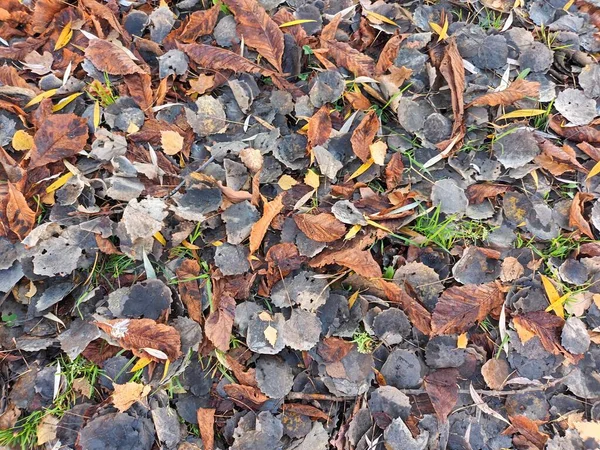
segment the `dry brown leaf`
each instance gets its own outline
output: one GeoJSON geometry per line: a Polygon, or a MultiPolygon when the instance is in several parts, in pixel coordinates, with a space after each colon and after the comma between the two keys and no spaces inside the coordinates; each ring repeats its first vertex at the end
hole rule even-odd
{"type": "Polygon", "coordinates": [[[600,149],[596,147],[593,146],[587,142],[582,142],[578,144],[577,143],[577,147],[595,161],[600,161],[600,149]]]}
{"type": "MultiPolygon", "coordinates": [[[[151,76],[146,73],[135,73],[137,74],[125,75],[124,80],[130,95],[143,112],[150,117],[153,117],[152,107],[154,100],[154,93],[151,84],[151,76]]],[[[157,96],[161,93],[157,92],[157,96]]]]}
{"type": "Polygon", "coordinates": [[[89,10],[91,14],[95,16],[99,19],[108,22],[112,28],[120,34],[124,36],[125,32],[112,10],[108,6],[98,2],[95,0],[79,0],[80,4],[89,10]]]}
{"type": "MultiPolygon", "coordinates": [[[[293,36],[298,46],[301,47],[308,42],[308,36],[306,32],[302,26],[300,24],[291,26],[284,27],[282,31],[287,34],[293,36]]],[[[273,15],[273,19],[277,25],[294,21],[296,18],[287,8],[281,8],[273,15]]]]}
{"type": "Polygon", "coordinates": [[[337,219],[333,214],[325,213],[321,213],[316,215],[306,214],[298,214],[293,217],[296,224],[301,231],[309,238],[318,242],[332,242],[343,237],[346,233],[346,228],[344,224],[337,219]]]}
{"type": "Polygon", "coordinates": [[[483,378],[490,389],[497,390],[502,389],[507,380],[510,375],[510,367],[506,361],[507,360],[501,359],[491,358],[482,366],[481,371],[483,378]]]}
{"type": "Polygon", "coordinates": [[[88,131],[87,120],[70,113],[62,114],[52,115],[44,120],[41,126],[37,131],[34,137],[34,145],[30,153],[30,160],[29,169],[45,166],[50,163],[59,161],[63,159],[71,157],[83,150],[88,138],[88,131]]]}
{"type": "Polygon", "coordinates": [[[186,307],[189,317],[193,320],[200,324],[203,324],[204,320],[202,313],[202,298],[197,278],[200,273],[200,265],[196,260],[190,259],[185,259],[176,271],[178,282],[178,288],[180,295],[182,301],[186,307]]]}
{"type": "Polygon", "coordinates": [[[292,243],[281,243],[271,246],[268,251],[265,258],[268,265],[266,277],[267,285],[272,286],[281,279],[289,275],[292,271],[300,268],[304,258],[300,256],[298,248],[292,243]]]}
{"type": "Polygon", "coordinates": [[[57,427],[59,422],[58,418],[52,415],[48,414],[41,420],[36,431],[37,439],[37,445],[41,446],[42,445],[56,439],[57,427]]]}
{"type": "Polygon", "coordinates": [[[451,93],[452,110],[454,117],[454,121],[451,141],[458,135],[464,136],[465,132],[464,127],[464,101],[463,96],[465,88],[465,77],[463,60],[458,50],[455,38],[451,38],[445,49],[443,57],[439,69],[449,86],[451,93]]]}
{"type": "Polygon", "coordinates": [[[500,194],[513,190],[511,186],[498,184],[490,184],[484,183],[482,184],[473,184],[468,187],[465,192],[470,204],[479,204],[483,202],[486,198],[493,198],[500,194]]]}
{"type": "Polygon", "coordinates": [[[327,421],[330,419],[329,415],[314,406],[296,403],[291,404],[286,404],[282,405],[283,413],[292,413],[301,415],[309,417],[313,419],[319,419],[327,421]]]}
{"type": "Polygon", "coordinates": [[[227,351],[229,348],[232,330],[234,321],[236,304],[234,299],[228,295],[222,295],[217,301],[216,294],[213,297],[213,302],[218,302],[214,309],[210,314],[206,320],[205,327],[205,333],[207,337],[218,350],[227,351]]]}
{"type": "Polygon", "coordinates": [[[548,171],[555,176],[559,176],[566,172],[571,172],[577,170],[585,173],[588,171],[577,161],[575,151],[565,143],[562,148],[555,145],[548,140],[543,139],[538,142],[543,154],[536,156],[535,161],[542,166],[542,168],[548,171]]]}
{"type": "Polygon", "coordinates": [[[11,86],[23,88],[31,90],[31,86],[28,85],[24,78],[20,76],[16,68],[6,65],[2,65],[4,66],[0,66],[0,84],[7,86],[11,86]]]}
{"type": "Polygon", "coordinates": [[[383,141],[377,141],[370,145],[369,144],[369,149],[371,158],[375,164],[382,166],[385,164],[385,157],[387,153],[387,148],[388,150],[387,144],[383,141]]]}
{"type": "Polygon", "coordinates": [[[134,74],[145,73],[131,58],[122,48],[108,41],[99,39],[93,39],[89,44],[85,51],[85,55],[98,70],[114,75],[130,75],[134,74]]]}
{"type": "Polygon", "coordinates": [[[317,353],[323,360],[327,364],[338,362],[342,360],[352,349],[355,345],[351,342],[337,337],[325,337],[317,344],[317,353]]]}
{"type": "Polygon", "coordinates": [[[375,70],[375,63],[373,59],[367,55],[351,47],[348,43],[329,40],[324,43],[328,53],[335,61],[339,65],[344,67],[357,76],[362,76],[373,77],[375,70]]]}
{"type": "Polygon", "coordinates": [[[332,129],[332,122],[329,114],[330,108],[326,105],[324,105],[308,120],[308,133],[307,131],[308,144],[309,149],[310,149],[318,145],[322,145],[329,139],[332,129]]]}
{"type": "Polygon", "coordinates": [[[402,288],[395,283],[380,279],[375,281],[375,287],[381,290],[388,301],[398,304],[408,317],[414,326],[425,335],[431,335],[431,315],[427,309],[410,295],[402,288]]]}
{"type": "Polygon", "coordinates": [[[283,208],[283,195],[279,194],[275,199],[270,202],[264,202],[263,215],[252,227],[249,243],[250,254],[253,254],[259,248],[271,222],[281,211],[283,208]]]}
{"type": "Polygon", "coordinates": [[[380,121],[375,111],[372,110],[367,113],[352,134],[351,138],[352,148],[355,154],[362,162],[366,162],[371,157],[369,148],[378,132],[380,125],[380,121]]]}
{"type": "Polygon", "coordinates": [[[190,15],[182,27],[182,31],[176,39],[185,43],[194,43],[198,38],[212,33],[216,24],[220,10],[221,5],[217,2],[212,7],[207,10],[196,11],[190,15]]]}
{"type": "Polygon", "coordinates": [[[592,143],[600,142],[600,131],[591,126],[583,126],[565,127],[566,121],[559,115],[551,115],[549,121],[549,125],[552,130],[560,136],[571,141],[579,143],[583,142],[592,143]]]}
{"type": "Polygon", "coordinates": [[[590,201],[594,198],[593,194],[578,192],[574,196],[569,213],[569,226],[576,227],[581,232],[593,240],[595,239],[594,235],[589,224],[583,216],[583,212],[586,202],[590,201]]]}
{"type": "Polygon", "coordinates": [[[337,13],[329,22],[329,23],[322,28],[320,38],[322,46],[324,46],[324,43],[328,41],[334,41],[337,33],[338,28],[341,22],[343,15],[342,13],[337,13]]]}
{"type": "Polygon", "coordinates": [[[111,397],[113,405],[121,412],[125,412],[135,403],[143,399],[150,393],[151,387],[150,385],[144,385],[140,383],[130,382],[123,384],[119,384],[113,383],[114,391],[111,397]]]}
{"type": "Polygon", "coordinates": [[[243,408],[247,409],[256,410],[260,408],[263,404],[269,400],[258,388],[254,387],[241,385],[232,383],[224,385],[223,388],[232,401],[233,401],[243,408]]]}
{"type": "Polygon", "coordinates": [[[517,258],[511,257],[507,257],[503,260],[501,268],[500,279],[504,282],[508,282],[513,281],[521,277],[524,273],[524,268],[518,260],[517,258]]]}
{"type": "Polygon", "coordinates": [[[174,155],[180,152],[183,148],[184,141],[184,137],[175,131],[168,130],[166,131],[161,131],[161,145],[163,150],[165,154],[170,155],[174,155]]]}
{"type": "Polygon", "coordinates": [[[201,437],[204,450],[214,450],[214,428],[215,420],[214,418],[216,409],[212,408],[199,408],[197,412],[197,416],[199,428],[200,436],[201,437]]]}
{"type": "Polygon", "coordinates": [[[145,357],[158,362],[165,362],[160,358],[156,357],[143,350],[145,348],[157,350],[167,355],[169,361],[174,361],[181,356],[181,341],[179,333],[176,329],[170,326],[158,323],[151,319],[117,319],[104,322],[94,322],[98,327],[114,338],[123,349],[130,350],[137,356],[141,357],[145,357]]]}
{"type": "Polygon", "coordinates": [[[402,180],[403,173],[404,169],[404,165],[402,161],[402,154],[399,152],[395,152],[392,156],[385,169],[386,185],[387,189],[394,189],[399,185],[402,180]]]}
{"type": "Polygon", "coordinates": [[[216,85],[215,80],[215,75],[210,75],[200,74],[197,79],[189,80],[190,88],[187,92],[188,95],[195,93],[201,95],[207,92],[212,90],[216,85]]]}
{"type": "Polygon", "coordinates": [[[25,198],[13,183],[8,182],[7,199],[5,215],[11,231],[17,235],[21,240],[26,237],[32,229],[35,223],[35,212],[29,207],[25,198]]]}
{"type": "Polygon", "coordinates": [[[545,446],[545,444],[549,436],[539,431],[539,424],[544,423],[542,422],[535,421],[525,416],[518,415],[510,417],[509,418],[512,424],[501,434],[508,435],[517,435],[513,437],[513,442],[517,448],[524,448],[531,449],[532,446],[542,450],[545,446]]]}
{"type": "Polygon", "coordinates": [[[68,5],[60,0],[38,0],[34,5],[31,23],[32,23],[32,30],[36,33],[42,33],[46,31],[48,26],[52,21],[56,14],[68,6],[68,5]]]}
{"type": "Polygon", "coordinates": [[[387,70],[394,65],[394,62],[396,58],[401,44],[406,35],[396,34],[387,41],[380,54],[375,68],[375,73],[379,75],[384,73],[387,70]]]}
{"type": "Polygon", "coordinates": [[[263,156],[260,150],[249,147],[241,150],[239,155],[240,159],[249,170],[253,173],[257,172],[262,168],[264,160],[263,156]]]}
{"type": "Polygon", "coordinates": [[[444,291],[435,307],[432,317],[432,330],[435,335],[446,334],[454,334],[461,333],[466,331],[477,322],[484,320],[488,314],[496,309],[500,308],[504,300],[504,294],[495,283],[478,285],[469,285],[452,287],[444,291]]]}
{"type": "Polygon", "coordinates": [[[354,88],[357,90],[352,91],[348,91],[344,92],[344,97],[350,104],[354,110],[367,110],[372,107],[370,100],[366,97],[362,93],[359,88],[354,88]]]}
{"type": "Polygon", "coordinates": [[[528,81],[524,79],[517,79],[504,90],[499,92],[494,92],[483,95],[477,98],[470,103],[469,106],[506,106],[511,105],[517,101],[527,97],[537,97],[539,94],[540,83],[536,82],[528,81]]]}
{"type": "Polygon", "coordinates": [[[439,421],[442,423],[446,422],[448,416],[456,404],[458,399],[458,386],[457,382],[458,376],[458,369],[454,368],[439,369],[427,375],[424,380],[425,389],[431,401],[439,421]]]}

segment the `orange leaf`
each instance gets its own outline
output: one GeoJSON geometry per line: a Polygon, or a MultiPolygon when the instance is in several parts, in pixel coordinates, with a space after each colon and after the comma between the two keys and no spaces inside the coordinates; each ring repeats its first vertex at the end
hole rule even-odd
{"type": "Polygon", "coordinates": [[[259,248],[271,222],[283,208],[283,195],[279,194],[275,199],[270,202],[264,202],[263,216],[252,226],[249,242],[250,254],[252,254],[259,248]]]}
{"type": "Polygon", "coordinates": [[[334,215],[327,213],[316,214],[318,215],[304,214],[298,214],[293,217],[296,224],[301,231],[309,238],[318,242],[332,242],[344,236],[346,232],[346,228],[343,223],[336,219],[334,215]]]}
{"type": "Polygon", "coordinates": [[[6,207],[6,216],[11,230],[22,240],[32,229],[35,223],[35,212],[29,207],[25,198],[13,183],[8,182],[8,201],[6,207]]]}
{"type": "Polygon", "coordinates": [[[494,92],[482,95],[471,102],[469,106],[507,106],[526,97],[535,97],[539,95],[540,82],[536,82],[528,81],[524,79],[517,79],[504,90],[499,92],[494,92]]]}
{"type": "Polygon", "coordinates": [[[569,226],[574,226],[582,233],[589,237],[591,239],[595,239],[594,235],[589,224],[583,216],[584,204],[594,198],[593,194],[577,192],[574,197],[569,212],[569,226]]]}
{"type": "Polygon", "coordinates": [[[326,105],[320,108],[308,121],[308,133],[307,131],[309,148],[324,144],[329,139],[332,129],[332,124],[329,112],[330,108],[326,105]]]}
{"type": "Polygon", "coordinates": [[[369,111],[364,117],[351,136],[352,147],[355,154],[365,163],[370,158],[370,151],[369,147],[372,143],[379,129],[380,123],[379,119],[375,111],[369,111]]]}

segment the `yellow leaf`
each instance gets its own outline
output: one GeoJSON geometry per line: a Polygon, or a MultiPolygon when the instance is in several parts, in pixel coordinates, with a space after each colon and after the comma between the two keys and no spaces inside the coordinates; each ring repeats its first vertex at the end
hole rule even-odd
{"type": "Polygon", "coordinates": [[[462,349],[466,348],[468,343],[468,339],[466,331],[465,333],[460,334],[457,339],[457,348],[462,349]]]}
{"type": "Polygon", "coordinates": [[[599,173],[600,173],[600,161],[598,161],[590,171],[586,179],[587,180],[588,180],[599,173]]]}
{"type": "Polygon", "coordinates": [[[540,109],[519,109],[521,110],[516,110],[501,116],[496,120],[508,119],[519,118],[524,118],[538,116],[546,113],[548,110],[540,109]]]}
{"type": "Polygon", "coordinates": [[[274,347],[276,343],[278,334],[277,329],[269,325],[264,331],[264,335],[268,342],[274,347]]]}
{"type": "Polygon", "coordinates": [[[531,175],[534,181],[536,188],[537,190],[539,186],[539,180],[538,175],[536,169],[532,170],[531,175]]]}
{"type": "Polygon", "coordinates": [[[218,247],[222,246],[223,244],[223,242],[219,240],[215,241],[213,241],[212,244],[213,246],[218,247]]]}
{"type": "Polygon", "coordinates": [[[448,34],[447,33],[449,24],[447,18],[444,18],[444,22],[443,22],[442,26],[439,25],[433,22],[428,23],[430,26],[437,35],[438,33],[439,39],[438,37],[438,42],[444,40],[448,38],[448,34]]]}
{"type": "Polygon", "coordinates": [[[66,46],[70,41],[73,34],[71,21],[65,25],[65,26],[61,32],[56,42],[54,49],[55,51],[60,49],[66,46]]]}
{"type": "Polygon", "coordinates": [[[390,233],[392,233],[392,230],[372,220],[367,219],[366,222],[370,225],[376,228],[378,228],[390,233]]]}
{"type": "Polygon", "coordinates": [[[113,383],[114,390],[112,397],[113,404],[121,413],[127,410],[136,402],[147,396],[151,389],[149,385],[144,386],[143,384],[132,382],[128,382],[124,384],[113,383]]]}
{"type": "Polygon", "coordinates": [[[268,321],[268,322],[272,321],[272,317],[271,316],[268,312],[264,311],[262,311],[258,316],[260,320],[264,321],[268,321]]]}
{"type": "Polygon", "coordinates": [[[523,7],[523,0],[515,0],[515,1],[513,5],[513,9],[514,9],[518,7],[523,7]]]}
{"type": "Polygon", "coordinates": [[[373,160],[375,164],[382,166],[385,164],[385,158],[387,150],[387,144],[383,141],[377,141],[369,146],[370,153],[373,160]]]}
{"type": "Polygon", "coordinates": [[[93,123],[95,131],[99,126],[100,122],[100,105],[99,101],[96,101],[94,106],[93,117],[93,123]]]}
{"type": "Polygon", "coordinates": [[[564,310],[563,306],[566,301],[571,297],[571,293],[567,293],[561,297],[555,302],[548,306],[545,311],[548,312],[555,311],[557,315],[561,317],[562,318],[564,318],[564,310]]]}
{"type": "Polygon", "coordinates": [[[367,17],[367,19],[374,19],[376,20],[372,20],[375,24],[379,24],[378,23],[377,21],[389,24],[394,26],[398,26],[399,25],[392,20],[387,17],[382,15],[375,12],[366,10],[365,12],[367,17]]]}
{"type": "Polygon", "coordinates": [[[138,132],[140,128],[133,122],[130,122],[130,123],[126,131],[129,134],[137,133],[138,132]]]}
{"type": "Polygon", "coordinates": [[[192,244],[186,240],[184,240],[183,242],[182,240],[182,245],[186,248],[190,249],[191,250],[199,250],[200,248],[199,246],[192,244]]]}
{"type": "Polygon", "coordinates": [[[166,378],[168,374],[168,372],[170,365],[170,361],[167,359],[165,362],[165,364],[162,378],[161,378],[160,382],[163,382],[166,378]]]}
{"type": "Polygon", "coordinates": [[[33,146],[33,137],[23,130],[19,130],[15,132],[12,141],[13,150],[22,151],[30,150],[33,146]]]}
{"type": "Polygon", "coordinates": [[[543,285],[551,307],[556,313],[560,317],[564,319],[564,310],[561,301],[561,297],[554,285],[549,278],[544,275],[540,275],[542,280],[543,285]]]}
{"type": "Polygon", "coordinates": [[[283,23],[278,27],[280,28],[291,27],[291,26],[303,24],[316,22],[316,20],[308,19],[297,19],[299,20],[295,20],[283,23]]]}
{"type": "Polygon", "coordinates": [[[344,238],[346,240],[350,240],[354,238],[362,228],[362,226],[357,224],[354,224],[347,233],[344,238]]]}
{"type": "Polygon", "coordinates": [[[148,358],[142,357],[141,357],[134,366],[129,372],[129,373],[133,373],[138,371],[138,370],[142,369],[148,365],[152,360],[148,358]]]}
{"type": "Polygon", "coordinates": [[[313,170],[309,169],[306,174],[305,176],[304,183],[314,189],[318,189],[320,182],[319,175],[315,172],[313,170]]]}
{"type": "Polygon", "coordinates": [[[522,344],[524,344],[527,342],[532,338],[536,336],[535,333],[534,333],[530,331],[526,328],[521,326],[519,322],[514,322],[514,327],[517,332],[517,333],[522,344]]]}
{"type": "Polygon", "coordinates": [[[359,176],[365,172],[372,166],[374,162],[372,158],[369,158],[366,162],[361,165],[349,178],[349,180],[353,179],[359,176]]]}
{"type": "Polygon", "coordinates": [[[292,177],[289,175],[285,174],[283,175],[282,175],[278,182],[278,184],[282,190],[286,191],[290,189],[295,185],[299,183],[292,177]]]}
{"type": "Polygon", "coordinates": [[[70,171],[60,177],[46,188],[46,193],[51,193],[55,191],[64,185],[73,175],[70,171]]]}
{"type": "Polygon", "coordinates": [[[52,107],[52,112],[56,112],[61,110],[70,103],[82,94],[82,92],[78,92],[80,93],[75,93],[68,96],[60,100],[57,104],[52,107]]]}
{"type": "Polygon", "coordinates": [[[182,150],[184,142],[184,138],[180,134],[176,132],[171,130],[161,131],[161,143],[164,153],[168,155],[174,155],[178,153],[182,150]]]}
{"type": "Polygon", "coordinates": [[[58,89],[53,89],[46,91],[39,94],[29,101],[25,106],[25,108],[32,106],[39,103],[43,100],[51,97],[56,93],[58,89]]]}
{"type": "Polygon", "coordinates": [[[166,246],[167,241],[166,240],[160,231],[157,232],[152,236],[160,243],[164,246],[166,246]]]}
{"type": "Polygon", "coordinates": [[[358,291],[355,292],[349,297],[348,302],[348,309],[352,309],[353,306],[359,295],[360,291],[356,290],[358,291]]]}

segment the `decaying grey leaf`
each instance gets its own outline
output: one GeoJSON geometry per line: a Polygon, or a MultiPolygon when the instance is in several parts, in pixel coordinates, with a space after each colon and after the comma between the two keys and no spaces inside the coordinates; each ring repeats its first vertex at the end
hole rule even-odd
{"type": "Polygon", "coordinates": [[[281,307],[288,307],[298,304],[302,308],[307,310],[313,312],[324,303],[329,295],[329,289],[327,280],[315,277],[315,273],[306,271],[302,271],[291,280],[287,278],[278,282],[274,287],[271,294],[271,299],[276,306],[281,307]]]}
{"type": "Polygon", "coordinates": [[[553,106],[573,125],[587,125],[597,116],[596,101],[586,96],[582,91],[575,89],[565,89],[559,93],[553,106]]]}
{"type": "Polygon", "coordinates": [[[292,389],[294,378],[291,367],[283,360],[277,356],[263,355],[258,358],[256,365],[256,378],[259,389],[266,395],[272,398],[284,398],[292,389]]]}
{"type": "Polygon", "coordinates": [[[195,103],[198,111],[195,112],[188,108],[185,109],[187,119],[195,132],[201,136],[206,136],[225,131],[227,127],[226,117],[224,109],[220,101],[209,95],[199,96],[195,103]]]}
{"type": "Polygon", "coordinates": [[[332,206],[331,211],[334,216],[340,221],[346,224],[366,226],[367,222],[364,216],[350,201],[346,200],[342,200],[337,202],[332,206]]]}
{"type": "Polygon", "coordinates": [[[134,240],[141,238],[149,238],[162,229],[163,221],[168,214],[165,210],[165,203],[160,199],[150,197],[139,201],[134,198],[129,202],[124,211],[122,220],[129,235],[134,240]]]}

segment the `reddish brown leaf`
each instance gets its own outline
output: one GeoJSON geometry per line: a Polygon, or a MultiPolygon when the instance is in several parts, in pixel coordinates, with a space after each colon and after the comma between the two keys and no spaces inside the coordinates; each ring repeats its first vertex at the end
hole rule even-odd
{"type": "Polygon", "coordinates": [[[88,138],[88,131],[87,120],[71,113],[52,115],[45,120],[37,131],[34,137],[34,145],[31,151],[29,169],[33,169],[39,167],[71,157],[83,150],[88,138]]]}
{"type": "Polygon", "coordinates": [[[322,28],[320,38],[321,44],[324,48],[326,41],[334,41],[340,23],[342,19],[342,13],[337,13],[330,21],[329,23],[322,28]]]}
{"type": "Polygon", "coordinates": [[[323,360],[327,364],[341,361],[351,350],[354,345],[353,343],[340,338],[330,337],[326,337],[317,344],[317,353],[323,360]]]}
{"type": "Polygon", "coordinates": [[[189,16],[182,28],[182,30],[177,39],[182,42],[187,43],[194,43],[198,37],[204,36],[212,33],[217,21],[220,10],[220,5],[217,3],[207,10],[196,11],[189,16]]]}
{"type": "Polygon", "coordinates": [[[394,65],[394,62],[396,58],[401,44],[405,37],[404,35],[397,34],[388,40],[382,50],[377,62],[375,69],[376,74],[383,74],[387,70],[394,65]]]}
{"type": "Polygon", "coordinates": [[[574,196],[569,213],[569,226],[576,227],[579,231],[587,236],[591,239],[595,239],[594,235],[589,224],[583,216],[583,212],[586,202],[593,200],[593,194],[578,192],[574,196]]]}
{"type": "Polygon", "coordinates": [[[215,408],[199,408],[197,412],[197,418],[199,427],[200,437],[201,437],[204,450],[214,450],[214,424],[215,408]]]}
{"type": "Polygon", "coordinates": [[[582,142],[578,144],[577,143],[577,147],[586,154],[594,160],[596,161],[600,161],[600,149],[597,149],[599,148],[593,146],[587,142],[582,142]]]}
{"type": "Polygon", "coordinates": [[[145,73],[131,58],[122,48],[108,41],[99,39],[93,39],[89,44],[85,51],[85,55],[98,70],[106,72],[112,75],[128,75],[145,73]]]}
{"type": "Polygon", "coordinates": [[[506,106],[511,105],[517,101],[527,97],[537,97],[539,93],[540,82],[536,82],[528,81],[524,79],[518,79],[513,82],[504,91],[489,93],[481,96],[472,101],[468,106],[506,106]]]}
{"type": "Polygon", "coordinates": [[[562,126],[567,122],[559,115],[550,115],[549,125],[552,130],[560,136],[567,139],[578,143],[582,142],[593,143],[600,142],[600,131],[591,126],[580,126],[568,127],[562,126]]]}
{"type": "Polygon", "coordinates": [[[249,240],[249,244],[250,254],[252,254],[259,248],[271,222],[283,208],[283,195],[279,194],[275,199],[270,202],[265,201],[263,211],[263,216],[253,225],[249,240]]]}
{"type": "Polygon", "coordinates": [[[303,261],[296,246],[292,243],[280,243],[269,248],[266,255],[266,260],[268,264],[267,277],[267,285],[272,286],[277,282],[288,275],[294,270],[300,268],[303,261]]]}
{"type": "Polygon", "coordinates": [[[517,449],[524,449],[529,450],[534,447],[540,449],[545,448],[545,444],[549,436],[539,431],[539,424],[544,423],[535,421],[525,416],[518,415],[509,417],[512,424],[501,434],[508,435],[517,435],[513,437],[513,443],[517,449]]]}
{"type": "Polygon", "coordinates": [[[91,14],[101,20],[105,21],[115,30],[120,34],[124,36],[125,31],[115,16],[113,12],[106,4],[100,3],[95,0],[79,0],[80,4],[84,6],[91,14]]]}
{"type": "Polygon", "coordinates": [[[380,121],[375,111],[369,111],[364,117],[351,136],[351,141],[353,150],[357,157],[361,159],[361,161],[366,162],[371,156],[369,147],[372,143],[380,127],[380,121]]]}
{"type": "Polygon", "coordinates": [[[8,200],[6,206],[6,216],[10,230],[18,236],[22,241],[32,229],[35,223],[35,212],[29,207],[25,198],[21,192],[16,187],[13,183],[8,182],[8,200]]]}
{"type": "Polygon", "coordinates": [[[368,110],[372,105],[368,98],[363,95],[360,89],[356,88],[356,91],[347,91],[344,93],[344,97],[351,105],[354,110],[368,110]]]}
{"type": "Polygon", "coordinates": [[[185,259],[176,271],[176,273],[178,280],[178,287],[182,302],[183,302],[187,309],[188,314],[190,318],[200,324],[204,323],[204,319],[202,313],[202,298],[197,279],[200,272],[200,266],[196,260],[185,259]]]}
{"type": "Polygon", "coordinates": [[[151,75],[144,73],[137,73],[130,75],[125,75],[124,80],[130,95],[144,113],[153,118],[152,108],[153,104],[153,92],[151,84],[151,75]]]}
{"type": "Polygon", "coordinates": [[[542,153],[535,158],[535,161],[554,176],[560,176],[565,172],[578,170],[587,174],[587,170],[577,161],[575,151],[565,143],[562,148],[555,145],[548,140],[543,139],[538,142],[542,153]]]}
{"type": "Polygon", "coordinates": [[[416,300],[410,296],[407,292],[395,283],[382,280],[376,280],[376,287],[382,290],[383,293],[390,302],[397,303],[406,314],[414,326],[425,335],[431,335],[431,315],[427,309],[416,300]]]}
{"type": "Polygon", "coordinates": [[[475,184],[471,185],[467,188],[465,192],[470,204],[479,204],[483,202],[486,198],[493,198],[500,194],[513,190],[511,186],[498,184],[485,184],[475,184]]]}
{"type": "Polygon", "coordinates": [[[110,241],[110,240],[99,235],[95,235],[95,239],[99,250],[103,253],[107,255],[122,254],[117,248],[114,243],[110,241]]]}
{"type": "Polygon", "coordinates": [[[448,416],[456,404],[458,399],[458,387],[457,383],[458,375],[458,369],[454,368],[439,369],[427,375],[424,381],[425,390],[429,396],[439,421],[442,423],[446,422],[448,416]]]}
{"type": "Polygon", "coordinates": [[[333,214],[325,213],[321,213],[316,215],[308,214],[298,214],[293,216],[295,222],[299,229],[309,238],[318,242],[332,242],[343,237],[346,233],[346,228],[344,224],[337,219],[333,214]]]}
{"type": "Polygon", "coordinates": [[[31,89],[31,88],[24,79],[20,76],[18,72],[13,66],[4,65],[0,67],[0,84],[7,86],[11,86],[23,88],[27,89],[31,89]]]}
{"type": "Polygon", "coordinates": [[[339,42],[334,40],[330,40],[324,43],[329,55],[330,55],[338,65],[343,66],[357,76],[367,76],[372,77],[375,71],[375,63],[371,57],[353,48],[348,44],[344,42],[339,42]]]}
{"type": "Polygon", "coordinates": [[[38,33],[42,33],[46,31],[48,26],[52,21],[55,15],[68,6],[69,5],[60,0],[38,0],[34,5],[31,23],[33,32],[38,33]]]}
{"type": "Polygon", "coordinates": [[[463,61],[457,47],[456,41],[452,38],[446,47],[444,53],[439,69],[449,86],[451,93],[452,110],[454,115],[454,123],[452,133],[453,136],[460,134],[464,135],[464,103],[463,96],[465,88],[465,78],[463,61]]]}
{"type": "Polygon", "coordinates": [[[167,355],[169,361],[174,361],[181,356],[181,342],[179,332],[173,327],[163,324],[158,323],[154,320],[150,319],[117,319],[104,322],[94,322],[98,327],[115,339],[123,349],[130,350],[136,355],[140,357],[144,357],[159,362],[164,362],[164,360],[142,350],[146,348],[160,351],[167,355]]]}
{"type": "Polygon", "coordinates": [[[402,180],[403,173],[404,169],[404,165],[402,161],[402,154],[399,152],[394,152],[392,156],[386,167],[385,171],[386,181],[386,187],[391,190],[395,188],[399,185],[402,180]]]}
{"type": "Polygon", "coordinates": [[[351,269],[361,276],[368,278],[378,278],[382,276],[381,268],[378,263],[374,260],[370,250],[362,250],[358,248],[349,247],[341,250],[336,250],[324,251],[310,261],[310,267],[322,267],[326,265],[335,264],[351,269]]]}
{"type": "Polygon", "coordinates": [[[293,413],[309,417],[313,419],[321,419],[327,421],[329,420],[329,415],[314,406],[302,404],[294,403],[292,404],[284,404],[282,407],[284,413],[293,413]]]}
{"type": "Polygon", "coordinates": [[[108,344],[105,340],[101,339],[97,339],[89,343],[83,352],[82,351],[82,356],[100,366],[101,366],[103,362],[112,357],[116,355],[121,350],[119,347],[108,344]]]}
{"type": "Polygon", "coordinates": [[[324,144],[329,139],[332,129],[332,124],[329,112],[330,108],[326,105],[324,105],[308,120],[308,131],[307,133],[309,148],[324,144]]]}
{"type": "Polygon", "coordinates": [[[247,369],[229,354],[225,355],[228,364],[238,382],[244,385],[253,387],[257,387],[256,377],[254,368],[249,368],[247,369]]]}
{"type": "MultiPolygon", "coordinates": [[[[291,26],[284,27],[282,31],[287,34],[293,36],[298,46],[304,46],[308,41],[308,36],[306,32],[302,26],[300,24],[291,26]]],[[[279,25],[296,20],[296,18],[288,9],[284,8],[280,8],[273,17],[273,19],[277,25],[279,25]]]]}
{"type": "Polygon", "coordinates": [[[284,42],[283,33],[277,25],[269,16],[261,5],[255,0],[223,0],[233,13],[237,24],[237,31],[243,37],[245,42],[249,47],[253,48],[276,68],[278,72],[282,72],[282,68],[281,64],[284,48],[284,42]]]}
{"type": "Polygon", "coordinates": [[[478,285],[469,285],[452,287],[444,291],[435,307],[432,317],[432,330],[435,335],[446,334],[455,334],[464,332],[477,322],[483,321],[488,314],[502,305],[504,300],[504,293],[500,291],[497,285],[493,283],[478,285]]]}
{"type": "Polygon", "coordinates": [[[223,388],[232,401],[233,401],[242,407],[247,409],[254,410],[260,408],[263,404],[269,400],[258,388],[254,387],[241,385],[232,383],[224,385],[223,388]]]}
{"type": "MultiPolygon", "coordinates": [[[[205,333],[208,338],[216,348],[222,351],[227,351],[229,347],[235,314],[235,308],[236,304],[234,299],[228,295],[222,295],[218,300],[218,304],[208,317],[205,324],[205,333]]],[[[216,292],[212,300],[216,302],[216,292]]]]}

